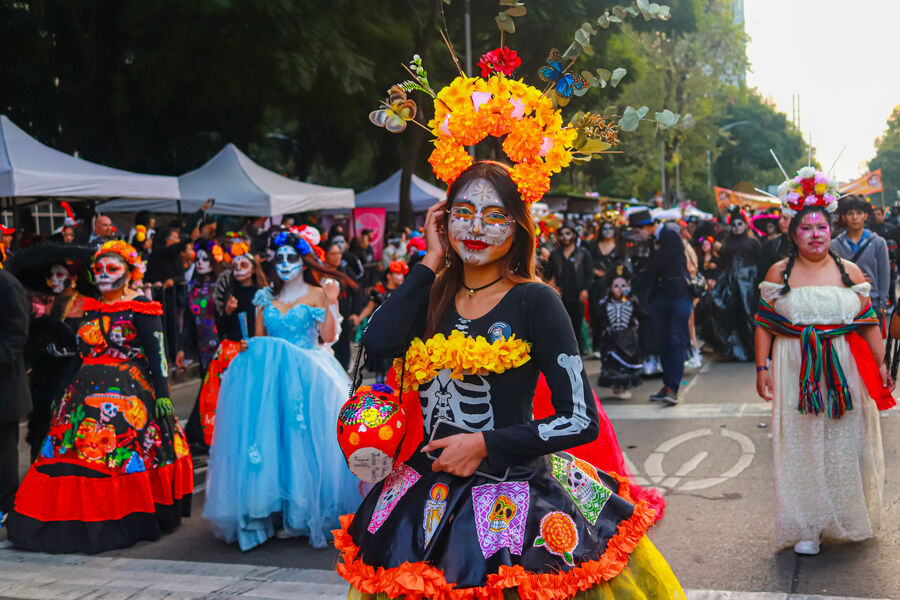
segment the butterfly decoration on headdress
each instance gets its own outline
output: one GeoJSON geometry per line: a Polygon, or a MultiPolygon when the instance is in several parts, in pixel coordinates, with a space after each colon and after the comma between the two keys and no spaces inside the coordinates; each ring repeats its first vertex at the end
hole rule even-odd
{"type": "Polygon", "coordinates": [[[372,123],[393,133],[399,133],[405,130],[408,122],[415,118],[417,110],[415,101],[408,99],[405,91],[398,85],[394,85],[390,88],[388,100],[383,102],[385,108],[380,109],[370,112],[369,118],[372,123]]]}
{"type": "Polygon", "coordinates": [[[584,77],[576,73],[566,72],[566,67],[563,66],[563,58],[557,49],[552,49],[546,61],[546,64],[539,69],[539,75],[542,81],[553,84],[553,88],[557,96],[557,102],[561,105],[565,105],[573,94],[578,95],[578,91],[587,89],[588,84],[584,77]]]}

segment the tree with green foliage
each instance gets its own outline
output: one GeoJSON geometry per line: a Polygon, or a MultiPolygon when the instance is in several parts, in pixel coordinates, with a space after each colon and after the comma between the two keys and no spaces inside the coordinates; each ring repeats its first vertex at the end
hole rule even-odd
{"type": "Polygon", "coordinates": [[[870,170],[882,169],[882,173],[885,198],[888,205],[898,200],[898,192],[900,192],[900,104],[893,109],[887,123],[887,127],[883,135],[875,141],[876,155],[869,163],[870,170]]]}

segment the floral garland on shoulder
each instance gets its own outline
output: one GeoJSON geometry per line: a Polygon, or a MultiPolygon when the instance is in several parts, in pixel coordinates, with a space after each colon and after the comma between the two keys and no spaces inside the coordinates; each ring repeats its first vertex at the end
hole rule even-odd
{"type": "MultiPolygon", "coordinates": [[[[424,341],[419,338],[413,340],[406,354],[405,371],[413,376],[408,388],[415,391],[421,385],[435,378],[441,370],[451,369],[450,378],[460,380],[467,374],[485,375],[489,373],[500,374],[510,369],[520,367],[530,360],[531,344],[515,337],[488,342],[483,336],[470,337],[455,329],[448,337],[440,333],[424,341]]],[[[394,364],[394,368],[397,373],[403,372],[403,358],[396,358],[394,364]]]]}

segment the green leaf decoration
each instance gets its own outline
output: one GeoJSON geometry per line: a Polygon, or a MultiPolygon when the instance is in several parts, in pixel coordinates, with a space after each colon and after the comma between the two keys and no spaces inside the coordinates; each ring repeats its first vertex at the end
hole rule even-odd
{"type": "Polygon", "coordinates": [[[503,12],[500,12],[495,18],[498,28],[503,32],[511,34],[515,34],[515,27],[514,20],[510,16],[503,12]]]}
{"type": "Polygon", "coordinates": [[[582,50],[584,54],[588,56],[592,56],[595,54],[594,50],[592,46],[588,44],[583,44],[582,46],[582,50]]]}
{"type": "Polygon", "coordinates": [[[576,30],[574,37],[575,41],[584,46],[589,45],[590,41],[590,34],[582,28],[576,30]]]}
{"type": "Polygon", "coordinates": [[[582,24],[581,29],[592,35],[596,35],[598,33],[597,32],[589,22],[586,22],[582,24]]]}
{"type": "Polygon", "coordinates": [[[562,57],[565,60],[574,60],[581,54],[582,50],[582,45],[574,41],[567,49],[563,54],[562,57]]]}
{"type": "Polygon", "coordinates": [[[637,110],[630,106],[627,106],[622,117],[619,119],[619,127],[621,131],[632,132],[638,128],[641,118],[637,110]]]}
{"type": "Polygon", "coordinates": [[[609,22],[619,24],[623,23],[623,19],[615,15],[611,15],[610,17],[609,15],[609,22]]]}
{"type": "Polygon", "coordinates": [[[604,14],[597,18],[597,22],[600,27],[604,29],[608,29],[610,25],[609,13],[605,12],[604,14]]]}
{"type": "Polygon", "coordinates": [[[665,130],[675,126],[679,119],[679,115],[674,114],[671,110],[665,109],[661,112],[654,113],[658,129],[665,130]]]}
{"type": "Polygon", "coordinates": [[[521,17],[526,15],[527,11],[526,7],[523,5],[518,5],[507,9],[503,12],[511,17],[521,17]]]}
{"type": "Polygon", "coordinates": [[[587,82],[591,87],[596,87],[600,85],[600,81],[588,70],[581,71],[581,75],[587,82]]]}
{"type": "Polygon", "coordinates": [[[681,128],[686,130],[691,128],[696,125],[696,120],[691,113],[687,113],[682,117],[681,122],[681,128]]]}
{"type": "Polygon", "coordinates": [[[628,14],[625,8],[617,5],[613,7],[612,12],[615,16],[621,19],[625,19],[628,14]]]}
{"type": "Polygon", "coordinates": [[[648,114],[649,110],[648,106],[643,106],[637,110],[638,116],[642,119],[648,114]]]}
{"type": "Polygon", "coordinates": [[[597,68],[595,72],[596,72],[598,77],[603,83],[605,88],[606,81],[609,81],[612,76],[612,74],[609,70],[601,68],[597,68]]]}
{"type": "Polygon", "coordinates": [[[624,68],[616,68],[612,73],[610,80],[610,84],[614,87],[616,87],[620,81],[624,78],[628,71],[624,68]]]}
{"type": "Polygon", "coordinates": [[[583,146],[577,149],[578,153],[589,154],[600,153],[610,148],[611,144],[599,139],[587,139],[583,146]]]}
{"type": "Polygon", "coordinates": [[[590,86],[585,86],[581,88],[573,90],[573,94],[577,97],[581,97],[585,95],[591,88],[590,86]]]}

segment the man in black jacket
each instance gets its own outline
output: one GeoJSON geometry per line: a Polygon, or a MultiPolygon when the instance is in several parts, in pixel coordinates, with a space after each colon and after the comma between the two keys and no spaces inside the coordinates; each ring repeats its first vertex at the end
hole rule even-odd
{"type": "Polygon", "coordinates": [[[685,359],[690,337],[688,327],[693,301],[689,288],[685,249],[679,233],[653,221],[649,209],[640,209],[629,214],[629,225],[636,230],[637,238],[653,241],[653,249],[638,277],[645,278],[653,288],[650,304],[651,325],[655,331],[659,342],[660,360],[663,372],[663,386],[658,393],[651,396],[651,401],[661,401],[671,405],[678,404],[677,394],[682,379],[685,359]]]}
{"type": "Polygon", "coordinates": [[[570,222],[565,222],[558,231],[560,247],[553,251],[550,256],[550,261],[553,277],[552,282],[560,291],[563,303],[570,318],[581,354],[585,353],[582,327],[589,290],[593,284],[593,277],[592,258],[587,250],[577,245],[577,232],[575,226],[570,222]]]}
{"type": "Polygon", "coordinates": [[[24,350],[28,333],[29,315],[29,303],[23,288],[16,278],[4,269],[0,269],[0,391],[0,466],[0,512],[4,517],[12,509],[18,482],[18,443],[19,421],[31,412],[32,405],[24,363],[24,350]]]}

